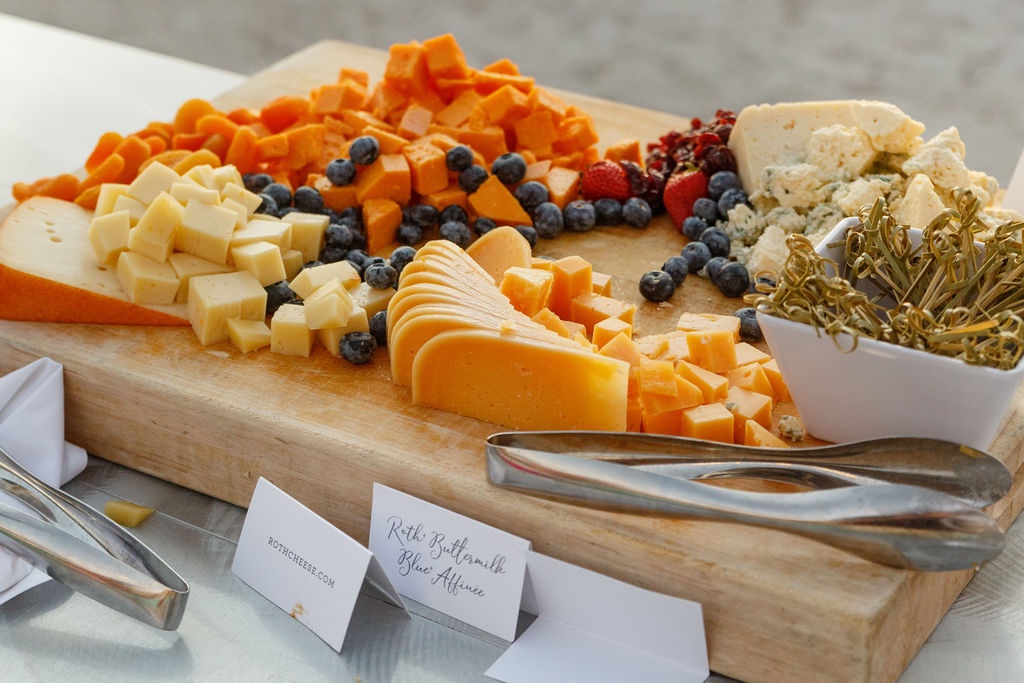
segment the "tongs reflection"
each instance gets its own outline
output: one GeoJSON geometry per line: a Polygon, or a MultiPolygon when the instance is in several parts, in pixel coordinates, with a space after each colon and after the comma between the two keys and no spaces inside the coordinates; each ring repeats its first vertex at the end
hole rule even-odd
{"type": "Polygon", "coordinates": [[[174,570],[133,535],[84,502],[39,480],[0,448],[0,490],[16,498],[39,514],[41,518],[0,501],[0,545],[44,571],[53,579],[107,606],[160,629],[175,630],[180,624],[189,594],[189,586],[174,570]]]}
{"type": "Polygon", "coordinates": [[[494,484],[557,499],[623,511],[751,524],[800,534],[880,564],[923,571],[946,571],[974,567],[1000,553],[1006,542],[996,521],[979,509],[1005,496],[1013,480],[1004,465],[989,454],[950,442],[915,438],[894,438],[815,448],[763,449],[658,435],[603,432],[504,432],[487,439],[487,473],[494,484]],[[802,484],[807,490],[791,493],[769,493],[706,485],[702,480],[723,478],[772,479],[802,484]]]}

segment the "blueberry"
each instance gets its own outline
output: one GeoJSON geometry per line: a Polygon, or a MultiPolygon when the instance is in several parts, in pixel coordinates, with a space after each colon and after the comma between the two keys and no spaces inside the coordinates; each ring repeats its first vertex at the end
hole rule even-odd
{"type": "Polygon", "coordinates": [[[363,271],[363,279],[366,284],[375,289],[387,289],[395,287],[398,281],[398,272],[394,267],[384,261],[369,263],[363,271]]]}
{"type": "Polygon", "coordinates": [[[538,181],[528,181],[515,188],[513,193],[519,203],[527,213],[532,214],[541,203],[548,201],[550,197],[550,193],[547,187],[542,183],[538,181]]]}
{"type": "Polygon", "coordinates": [[[688,267],[690,273],[697,273],[706,265],[711,258],[711,254],[706,244],[699,241],[695,241],[687,244],[682,250],[680,256],[686,260],[688,267]]]}
{"type": "Polygon", "coordinates": [[[351,227],[352,233],[352,240],[349,247],[350,249],[365,250],[368,246],[366,234],[360,227],[351,227]]]}
{"type": "Polygon", "coordinates": [[[748,194],[741,188],[730,188],[725,191],[719,199],[717,204],[719,212],[723,217],[727,217],[729,210],[740,204],[748,204],[748,194]]]}
{"type": "Polygon", "coordinates": [[[487,217],[482,216],[476,218],[473,223],[473,231],[478,235],[483,235],[497,227],[497,223],[492,219],[487,217]]]}
{"type": "Polygon", "coordinates": [[[488,176],[487,170],[483,167],[474,163],[459,173],[458,180],[460,188],[467,193],[472,193],[476,191],[483,182],[487,180],[488,176]]]}
{"type": "Polygon", "coordinates": [[[592,203],[584,200],[574,200],[566,205],[563,211],[563,220],[565,229],[573,232],[585,232],[593,228],[596,222],[596,212],[592,203]]]}
{"type": "Polygon", "coordinates": [[[274,201],[279,209],[292,205],[292,194],[290,188],[282,183],[277,182],[273,182],[265,186],[261,194],[269,195],[274,201]]]}
{"type": "Polygon", "coordinates": [[[417,225],[422,228],[427,228],[431,227],[437,223],[439,212],[437,208],[431,205],[419,203],[411,205],[403,209],[403,220],[417,225]]]}
{"type": "Polygon", "coordinates": [[[519,224],[513,227],[527,240],[531,248],[535,247],[539,238],[539,234],[535,227],[531,225],[519,224]]]}
{"type": "Polygon", "coordinates": [[[351,143],[349,147],[349,156],[352,162],[359,165],[367,165],[371,164],[378,158],[380,151],[380,146],[378,140],[369,134],[355,138],[351,143]]]}
{"type": "Polygon", "coordinates": [[[685,257],[679,255],[669,257],[663,265],[662,270],[670,275],[676,287],[678,287],[684,282],[689,270],[689,263],[685,257]]]}
{"type": "Polygon", "coordinates": [[[707,261],[704,267],[704,273],[712,282],[717,284],[717,279],[725,265],[729,263],[728,259],[724,257],[716,256],[707,261]]]}
{"type": "Polygon", "coordinates": [[[730,252],[730,241],[728,236],[723,229],[716,227],[710,227],[699,236],[699,241],[707,245],[712,256],[718,256],[727,257],[730,252]]]}
{"type": "Polygon", "coordinates": [[[362,212],[360,208],[356,206],[348,207],[340,212],[338,215],[338,220],[347,222],[351,225],[357,227],[362,226],[362,212]]]}
{"type": "Polygon", "coordinates": [[[342,158],[333,160],[326,166],[325,175],[330,182],[336,186],[345,186],[349,185],[355,180],[356,174],[356,165],[349,159],[342,158]]]}
{"type": "Polygon", "coordinates": [[[595,220],[596,225],[619,225],[623,220],[623,204],[617,200],[612,198],[601,198],[594,200],[595,220]]]}
{"type": "Polygon", "coordinates": [[[324,207],[324,201],[320,192],[314,188],[306,185],[297,188],[293,196],[293,206],[298,210],[307,213],[321,213],[324,207]]]}
{"type": "Polygon", "coordinates": [[[525,175],[527,168],[526,162],[522,155],[515,152],[508,152],[497,157],[492,164],[491,169],[491,173],[496,176],[504,185],[513,185],[521,181],[525,175]]]}
{"type": "Polygon", "coordinates": [[[442,224],[451,221],[455,221],[468,224],[469,218],[467,211],[461,206],[457,204],[452,204],[445,207],[440,213],[438,217],[438,222],[442,224]]]}
{"type": "Polygon", "coordinates": [[[744,307],[735,311],[734,315],[740,319],[740,327],[739,331],[741,340],[749,342],[757,342],[762,340],[763,336],[762,332],[756,317],[756,310],[752,307],[744,307]]]}
{"type": "Polygon", "coordinates": [[[262,193],[265,187],[274,181],[273,177],[269,174],[265,173],[254,173],[250,174],[246,174],[243,178],[244,187],[251,192],[258,194],[262,193]]]}
{"type": "Polygon", "coordinates": [[[364,364],[370,361],[377,345],[374,336],[369,332],[356,331],[347,333],[343,336],[339,346],[340,355],[353,364],[364,364]]]}
{"type": "Polygon", "coordinates": [[[723,266],[713,281],[721,292],[728,297],[739,297],[744,295],[748,291],[750,284],[749,273],[744,265],[734,261],[730,261],[723,266]]]}
{"type": "Polygon", "coordinates": [[[383,348],[387,346],[387,314],[386,310],[380,310],[371,317],[369,321],[369,332],[373,337],[377,347],[383,348]]]}
{"type": "Polygon", "coordinates": [[[370,256],[366,252],[361,249],[350,249],[345,256],[345,260],[349,261],[361,275],[368,264],[370,260],[370,256]]]}
{"type": "Polygon", "coordinates": [[[701,218],[710,226],[714,225],[721,217],[718,210],[717,202],[709,197],[700,197],[694,203],[692,213],[701,218]]]}
{"type": "Polygon", "coordinates": [[[533,224],[540,238],[550,239],[556,237],[564,230],[564,220],[562,211],[557,205],[549,201],[539,204],[533,213],[533,224]]]}
{"type": "Polygon", "coordinates": [[[742,186],[738,176],[735,172],[728,170],[723,170],[715,173],[709,178],[707,192],[709,197],[717,201],[726,190],[734,188],[741,188],[742,186]]]}
{"type": "Polygon", "coordinates": [[[700,236],[709,226],[705,220],[695,215],[691,215],[684,219],[681,227],[681,231],[683,235],[692,241],[698,240],[700,236]]]}
{"type": "Polygon", "coordinates": [[[423,238],[423,229],[419,226],[413,223],[403,222],[399,226],[396,232],[396,238],[400,245],[413,245],[419,243],[423,238]]]}
{"type": "Polygon", "coordinates": [[[448,150],[446,154],[446,165],[449,170],[455,172],[461,172],[473,164],[474,160],[474,155],[472,149],[465,145],[456,145],[448,150]]]}
{"type": "Polygon", "coordinates": [[[646,227],[650,222],[652,218],[652,211],[648,202],[641,198],[637,197],[631,197],[622,205],[622,217],[624,222],[631,227],[640,228],[646,227]]]}
{"type": "Polygon", "coordinates": [[[261,199],[261,204],[255,209],[254,213],[275,216],[279,210],[278,205],[272,196],[264,192],[259,195],[261,199]]]}
{"type": "Polygon", "coordinates": [[[348,249],[325,245],[318,254],[318,260],[322,263],[334,263],[345,259],[348,253],[348,249]]]}
{"type": "Polygon", "coordinates": [[[449,221],[442,223],[440,229],[440,238],[453,242],[464,249],[473,241],[473,236],[469,227],[465,222],[457,221],[449,221]]]}
{"type": "Polygon", "coordinates": [[[649,301],[657,303],[666,301],[672,297],[676,290],[676,286],[670,274],[664,271],[659,270],[657,271],[649,271],[642,276],[639,282],[639,290],[642,296],[649,301]]]}
{"type": "Polygon", "coordinates": [[[390,264],[397,272],[400,275],[405,266],[415,258],[416,253],[416,249],[411,246],[406,245],[402,245],[393,250],[388,260],[390,264]]]}
{"type": "Polygon", "coordinates": [[[291,302],[297,299],[297,295],[290,287],[288,281],[283,280],[269,285],[264,288],[267,293],[266,310],[266,315],[271,316],[282,304],[291,302]]]}
{"type": "Polygon", "coordinates": [[[353,231],[346,223],[330,223],[324,233],[324,242],[326,246],[346,250],[350,248],[353,240],[353,231]]]}

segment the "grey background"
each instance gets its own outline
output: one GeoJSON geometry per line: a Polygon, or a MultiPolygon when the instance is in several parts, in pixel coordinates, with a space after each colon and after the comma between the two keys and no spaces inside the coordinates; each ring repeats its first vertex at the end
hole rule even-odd
{"type": "Polygon", "coordinates": [[[473,67],[507,56],[543,84],[687,116],[709,118],[717,108],[739,109],[753,103],[838,98],[880,99],[894,103],[926,125],[926,137],[954,124],[967,145],[967,166],[993,174],[1006,186],[1024,146],[1024,4],[1016,0],[937,0],[930,2],[864,0],[839,4],[806,0],[707,0],[703,2],[663,0],[579,0],[491,2],[476,0],[431,0],[419,3],[396,0],[205,1],[119,0],[0,0],[1,12],[247,74],[252,73],[318,40],[332,38],[382,48],[447,32],[454,33],[473,67]]]}

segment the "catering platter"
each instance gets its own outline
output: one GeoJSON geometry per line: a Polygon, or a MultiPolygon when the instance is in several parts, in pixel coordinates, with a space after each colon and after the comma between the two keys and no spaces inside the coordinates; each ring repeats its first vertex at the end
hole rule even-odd
{"type": "MultiPolygon", "coordinates": [[[[392,385],[385,355],[357,367],[317,349],[308,360],[262,352],[243,355],[229,345],[200,346],[190,329],[0,321],[0,372],[8,372],[44,355],[64,364],[67,438],[98,456],[238,505],[247,506],[258,478],[265,477],[358,540],[366,542],[373,482],[381,483],[522,536],[544,553],[649,589],[702,603],[712,670],[737,678],[757,680],[893,680],[899,675],[974,572],[914,573],[873,564],[818,543],[778,532],[726,524],[617,514],[528,497],[489,485],[484,468],[484,441],[498,426],[412,405],[409,389],[392,385]]],[[[554,257],[577,253],[611,276],[617,297],[636,299],[638,277],[678,251],[685,241],[664,218],[645,229],[607,228],[541,243],[540,252],[554,257]]],[[[386,53],[330,40],[316,44],[270,67],[214,101],[221,109],[259,105],[285,93],[305,94],[315,85],[333,80],[342,66],[365,70],[375,81],[383,71],[386,53]]],[[[569,93],[559,94],[591,114],[602,140],[636,137],[647,142],[690,120],[569,93]]],[[[738,306],[698,277],[690,278],[669,305],[640,304],[637,334],[667,331],[682,310],[729,313],[738,306]]],[[[1014,410],[991,450],[1015,474],[1012,492],[988,510],[1006,528],[1024,506],[1024,418],[1014,410]]]]}

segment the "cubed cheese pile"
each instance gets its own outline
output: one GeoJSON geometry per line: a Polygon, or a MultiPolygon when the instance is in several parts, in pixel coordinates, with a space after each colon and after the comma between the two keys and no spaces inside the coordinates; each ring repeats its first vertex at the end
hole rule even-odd
{"type": "Polygon", "coordinates": [[[411,386],[416,403],[521,429],[582,429],[644,431],[763,446],[786,446],[772,431],[773,404],[790,399],[775,359],[740,339],[738,316],[684,313],[671,332],[638,338],[633,335],[634,306],[610,297],[607,279],[594,273],[590,263],[576,255],[552,261],[518,257],[501,264],[499,255],[524,252],[508,243],[523,239],[513,228],[498,228],[474,244],[476,254],[469,254],[448,241],[429,242],[403,272],[400,285],[388,308],[388,336],[394,382],[411,386]]]}
{"type": "Polygon", "coordinates": [[[150,163],[130,184],[103,184],[87,236],[99,263],[116,271],[117,280],[132,303],[143,305],[187,304],[188,319],[202,345],[231,341],[244,352],[267,346],[283,354],[308,356],[317,337],[336,356],[340,339],[348,331],[368,331],[368,317],[385,307],[392,290],[373,290],[363,283],[352,265],[345,262],[302,268],[319,256],[328,215],[289,212],[283,219],[255,213],[262,199],[245,188],[242,177],[234,166],[197,165],[181,173],[158,162],[150,163]],[[267,286],[285,280],[306,305],[284,305],[266,325],[267,286]]]}

